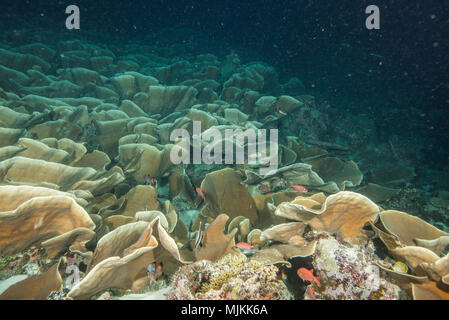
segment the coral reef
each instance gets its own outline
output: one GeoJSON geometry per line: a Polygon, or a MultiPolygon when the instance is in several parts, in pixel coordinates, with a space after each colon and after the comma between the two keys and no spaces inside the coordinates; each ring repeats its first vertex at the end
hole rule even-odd
{"type": "Polygon", "coordinates": [[[386,273],[381,270],[375,263],[379,259],[375,254],[375,249],[371,241],[366,247],[346,242],[339,241],[333,237],[327,236],[318,240],[315,253],[312,261],[314,268],[320,279],[321,287],[319,287],[315,284],[311,285],[315,293],[314,297],[307,293],[305,299],[342,300],[398,300],[401,296],[405,296],[397,285],[393,284],[386,273]]]}
{"type": "MultiPolygon", "coordinates": [[[[0,299],[149,299],[164,298],[185,300],[204,299],[292,299],[292,283],[305,291],[305,299],[368,299],[433,298],[448,299],[449,185],[442,180],[433,186],[417,184],[422,174],[409,159],[411,151],[400,147],[402,139],[396,135],[377,145],[367,144],[366,139],[375,129],[371,119],[337,112],[325,101],[306,93],[301,80],[295,77],[282,84],[274,67],[260,62],[246,62],[236,53],[221,56],[192,52],[189,41],[170,45],[164,38],[139,44],[93,43],[81,38],[69,40],[53,35],[25,45],[16,39],[5,42],[0,49],[0,257],[0,299]],[[278,129],[278,141],[267,143],[269,150],[252,152],[256,142],[246,135],[248,131],[266,132],[278,129]],[[229,158],[222,152],[226,146],[242,150],[244,162],[234,153],[229,158]],[[188,154],[188,161],[179,164],[171,160],[176,153],[188,154]],[[286,269],[301,268],[306,285],[295,270],[286,277],[286,269]],[[314,266],[297,265],[296,261],[307,261],[314,266]],[[268,167],[270,160],[276,159],[276,167],[268,167]]],[[[445,176],[443,171],[435,171],[436,176],[445,176]]]]}
{"type": "Polygon", "coordinates": [[[248,261],[244,255],[231,255],[224,255],[221,259],[214,263],[209,262],[205,260],[201,260],[189,265],[182,267],[174,274],[171,285],[171,290],[168,295],[168,299],[177,300],[268,300],[291,299],[291,295],[286,288],[283,282],[277,279],[277,275],[278,269],[274,265],[266,266],[256,261],[248,261]]]}

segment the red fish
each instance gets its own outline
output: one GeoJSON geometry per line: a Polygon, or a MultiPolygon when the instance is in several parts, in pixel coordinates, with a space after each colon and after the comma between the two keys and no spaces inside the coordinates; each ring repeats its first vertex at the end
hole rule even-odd
{"type": "Polygon", "coordinates": [[[250,243],[242,242],[238,242],[235,246],[240,249],[243,250],[250,250],[254,248],[254,245],[248,244],[250,243]]]}
{"type": "Polygon", "coordinates": [[[197,187],[196,190],[197,191],[200,196],[201,194],[201,196],[205,202],[206,200],[205,196],[201,188],[199,187],[197,187]]]}
{"type": "Polygon", "coordinates": [[[291,184],[290,182],[289,188],[293,188],[296,191],[298,191],[306,193],[308,192],[308,190],[305,186],[296,184],[291,184]]]}
{"type": "Polygon", "coordinates": [[[299,268],[297,271],[298,276],[304,281],[307,281],[313,284],[314,282],[319,286],[317,287],[321,287],[319,279],[313,275],[314,271],[313,269],[309,270],[305,268],[299,268]]]}

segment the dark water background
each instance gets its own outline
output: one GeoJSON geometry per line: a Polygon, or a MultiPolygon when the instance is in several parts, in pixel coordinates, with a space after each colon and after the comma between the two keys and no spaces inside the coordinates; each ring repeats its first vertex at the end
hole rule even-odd
{"type": "Polygon", "coordinates": [[[309,94],[328,101],[332,107],[343,113],[368,114],[376,124],[377,134],[386,137],[396,135],[408,138],[413,145],[415,136],[425,137],[426,144],[420,147],[424,164],[440,170],[449,169],[449,118],[449,44],[449,0],[391,1],[332,0],[242,1],[188,1],[184,0],[98,1],[47,1],[33,0],[4,2],[0,4],[0,25],[2,32],[26,28],[43,28],[67,34],[67,39],[77,32],[81,34],[101,34],[128,43],[168,28],[179,28],[179,39],[185,41],[200,37],[199,47],[191,48],[199,53],[211,53],[221,56],[234,52],[238,53],[244,62],[261,60],[276,67],[282,81],[296,75],[303,81],[309,94]],[[81,31],[65,30],[65,8],[71,4],[78,5],[81,11],[81,31]],[[367,30],[365,26],[365,8],[371,4],[379,5],[381,17],[381,30],[367,30]]]}

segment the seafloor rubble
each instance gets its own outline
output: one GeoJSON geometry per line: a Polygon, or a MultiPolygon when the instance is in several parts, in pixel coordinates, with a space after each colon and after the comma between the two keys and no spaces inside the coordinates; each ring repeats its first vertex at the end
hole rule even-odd
{"type": "MultiPolygon", "coordinates": [[[[337,113],[328,105],[305,93],[304,86],[297,77],[282,84],[274,68],[260,62],[243,63],[236,53],[220,57],[210,54],[192,54],[181,45],[164,46],[140,45],[98,45],[78,40],[55,39],[27,44],[10,42],[0,47],[0,299],[401,299],[449,299],[448,213],[449,192],[443,184],[432,190],[422,190],[412,184],[416,174],[412,162],[406,160],[408,150],[395,138],[374,144],[367,143],[374,126],[366,119],[337,113]],[[200,136],[207,137],[211,130],[279,129],[279,168],[265,175],[259,173],[262,164],[203,164],[175,165],[170,160],[170,151],[183,141],[169,139],[174,129],[185,129],[192,135],[194,120],[201,123],[200,136]]],[[[224,139],[213,143],[225,144],[224,139]]]]}

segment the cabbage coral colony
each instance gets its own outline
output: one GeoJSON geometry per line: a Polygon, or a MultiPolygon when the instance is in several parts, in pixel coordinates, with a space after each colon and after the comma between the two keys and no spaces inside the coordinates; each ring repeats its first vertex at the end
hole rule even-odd
{"type": "Polygon", "coordinates": [[[211,54],[187,55],[181,46],[151,46],[147,51],[135,44],[120,48],[112,43],[104,45],[77,40],[64,40],[55,36],[45,43],[13,44],[0,49],[0,69],[7,76],[0,79],[0,299],[122,299],[142,296],[159,299],[449,299],[449,235],[442,221],[425,220],[406,212],[405,204],[410,199],[421,205],[423,212],[432,206],[447,213],[448,191],[442,190],[427,200],[408,184],[415,176],[414,167],[390,167],[398,154],[382,152],[380,161],[359,138],[370,132],[370,125],[349,115],[335,115],[327,103],[305,93],[304,86],[297,77],[281,83],[275,68],[260,62],[244,63],[236,53],[220,58],[211,54]],[[210,144],[210,132],[220,133],[214,145],[226,145],[225,130],[278,130],[277,168],[261,174],[262,162],[228,163],[172,163],[170,153],[184,142],[181,137],[170,138],[176,128],[200,139],[199,150],[210,144]],[[341,123],[352,123],[353,132],[348,133],[341,123]],[[200,131],[193,135],[194,123],[200,123],[200,131]]]}

